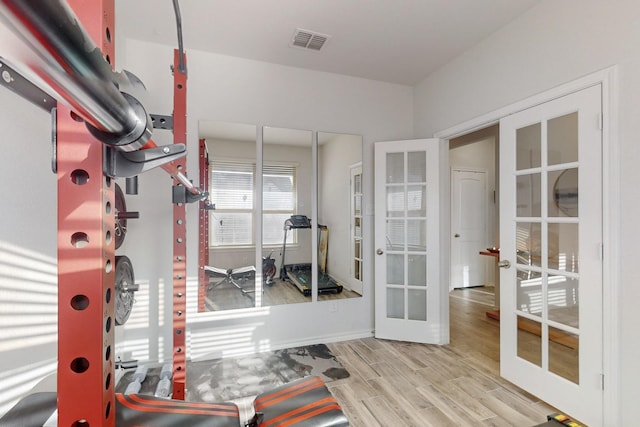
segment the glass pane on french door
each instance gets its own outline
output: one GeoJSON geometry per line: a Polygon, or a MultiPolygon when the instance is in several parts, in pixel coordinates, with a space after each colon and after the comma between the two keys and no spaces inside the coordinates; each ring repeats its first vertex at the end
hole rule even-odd
{"type": "Polygon", "coordinates": [[[387,302],[386,307],[386,317],[399,319],[427,321],[427,231],[427,209],[426,202],[427,188],[426,151],[415,151],[413,152],[386,153],[387,174],[385,183],[386,227],[385,261],[387,274],[386,287],[387,302]]]}
{"type": "Polygon", "coordinates": [[[517,339],[518,356],[579,385],[579,344],[580,328],[579,309],[580,303],[579,240],[578,175],[580,166],[578,162],[578,114],[575,112],[516,129],[515,201],[516,205],[516,254],[516,308],[518,328],[517,339]]]}

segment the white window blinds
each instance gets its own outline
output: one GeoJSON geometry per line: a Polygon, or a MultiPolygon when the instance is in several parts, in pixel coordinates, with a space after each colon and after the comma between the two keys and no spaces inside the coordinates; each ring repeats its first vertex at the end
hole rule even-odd
{"type": "MultiPolygon", "coordinates": [[[[263,245],[270,245],[282,244],[283,236],[284,221],[295,213],[296,195],[295,166],[289,165],[265,165],[263,168],[263,245]]],[[[287,237],[288,244],[295,241],[295,233],[289,233],[287,237]]]]}
{"type": "MultiPolygon", "coordinates": [[[[215,160],[210,163],[211,177],[210,198],[216,209],[210,212],[210,245],[215,246],[237,246],[254,245],[255,185],[255,176],[256,168],[254,162],[215,160]]],[[[295,165],[263,165],[263,244],[268,245],[282,243],[284,221],[294,212],[296,202],[295,165]]]]}

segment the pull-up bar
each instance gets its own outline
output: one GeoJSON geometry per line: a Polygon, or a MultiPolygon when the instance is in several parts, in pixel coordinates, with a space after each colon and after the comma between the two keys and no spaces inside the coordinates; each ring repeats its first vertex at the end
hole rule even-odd
{"type": "MultiPolygon", "coordinates": [[[[121,152],[133,162],[142,163],[148,160],[145,150],[159,148],[151,138],[152,126],[150,118],[140,103],[132,96],[120,91],[120,86],[132,80],[126,73],[116,73],[112,71],[109,56],[105,58],[81,25],[70,8],[62,0],[53,0],[32,2],[15,0],[0,0],[0,12],[4,17],[5,24],[27,43],[40,60],[24,64],[42,79],[60,102],[67,104],[86,124],[90,132],[105,145],[121,152]]],[[[207,197],[176,166],[167,161],[184,156],[184,148],[176,152],[175,148],[164,147],[159,154],[164,157],[164,162],[159,161],[155,166],[160,166],[197,198],[207,197]]],[[[110,40],[111,34],[106,34],[106,38],[110,40]]]]}

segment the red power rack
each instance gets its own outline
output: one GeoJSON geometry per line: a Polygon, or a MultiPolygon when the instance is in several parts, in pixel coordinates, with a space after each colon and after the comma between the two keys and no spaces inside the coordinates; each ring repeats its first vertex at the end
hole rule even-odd
{"type": "MultiPolygon", "coordinates": [[[[186,367],[186,236],[186,210],[185,203],[174,203],[173,214],[173,343],[173,399],[185,400],[186,367]]],[[[174,127],[173,131],[175,144],[181,143],[186,145],[186,101],[187,83],[186,66],[183,70],[180,66],[180,52],[175,49],[173,70],[174,80],[174,127]]],[[[182,173],[186,173],[186,156],[173,162],[182,173]]],[[[183,63],[186,64],[186,55],[183,54],[183,63]]],[[[182,185],[176,180],[173,185],[182,185]]]]}
{"type": "MultiPolygon", "coordinates": [[[[58,239],[58,375],[57,380],[58,402],[58,425],[74,426],[87,425],[115,426],[114,330],[115,326],[114,261],[114,182],[103,175],[103,144],[91,136],[84,124],[66,107],[59,103],[57,118],[58,239]]],[[[113,66],[115,57],[114,0],[69,0],[69,4],[103,54],[113,66]]]]}
{"type": "MultiPolygon", "coordinates": [[[[207,202],[202,199],[199,203],[199,236],[198,257],[199,261],[198,268],[198,310],[201,312],[205,310],[205,298],[208,285],[208,279],[203,266],[209,265],[209,214],[207,208],[207,202]]],[[[209,170],[208,153],[205,139],[199,139],[199,181],[200,187],[203,191],[208,192],[209,174],[209,170]]]]}

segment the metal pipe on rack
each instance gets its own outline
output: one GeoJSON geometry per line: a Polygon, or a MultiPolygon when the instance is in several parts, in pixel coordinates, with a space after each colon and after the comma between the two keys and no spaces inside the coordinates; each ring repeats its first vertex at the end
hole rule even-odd
{"type": "MultiPolygon", "coordinates": [[[[151,120],[140,103],[132,96],[119,91],[120,76],[113,71],[108,58],[105,58],[81,25],[73,12],[63,0],[30,1],[10,0],[0,0],[0,14],[10,29],[28,44],[39,60],[24,64],[47,84],[58,100],[68,105],[81,118],[85,121],[90,131],[99,139],[117,149],[127,152],[158,147],[151,138],[152,129],[151,120]]],[[[199,196],[203,194],[174,164],[168,163],[160,166],[192,194],[199,196]]]]}

